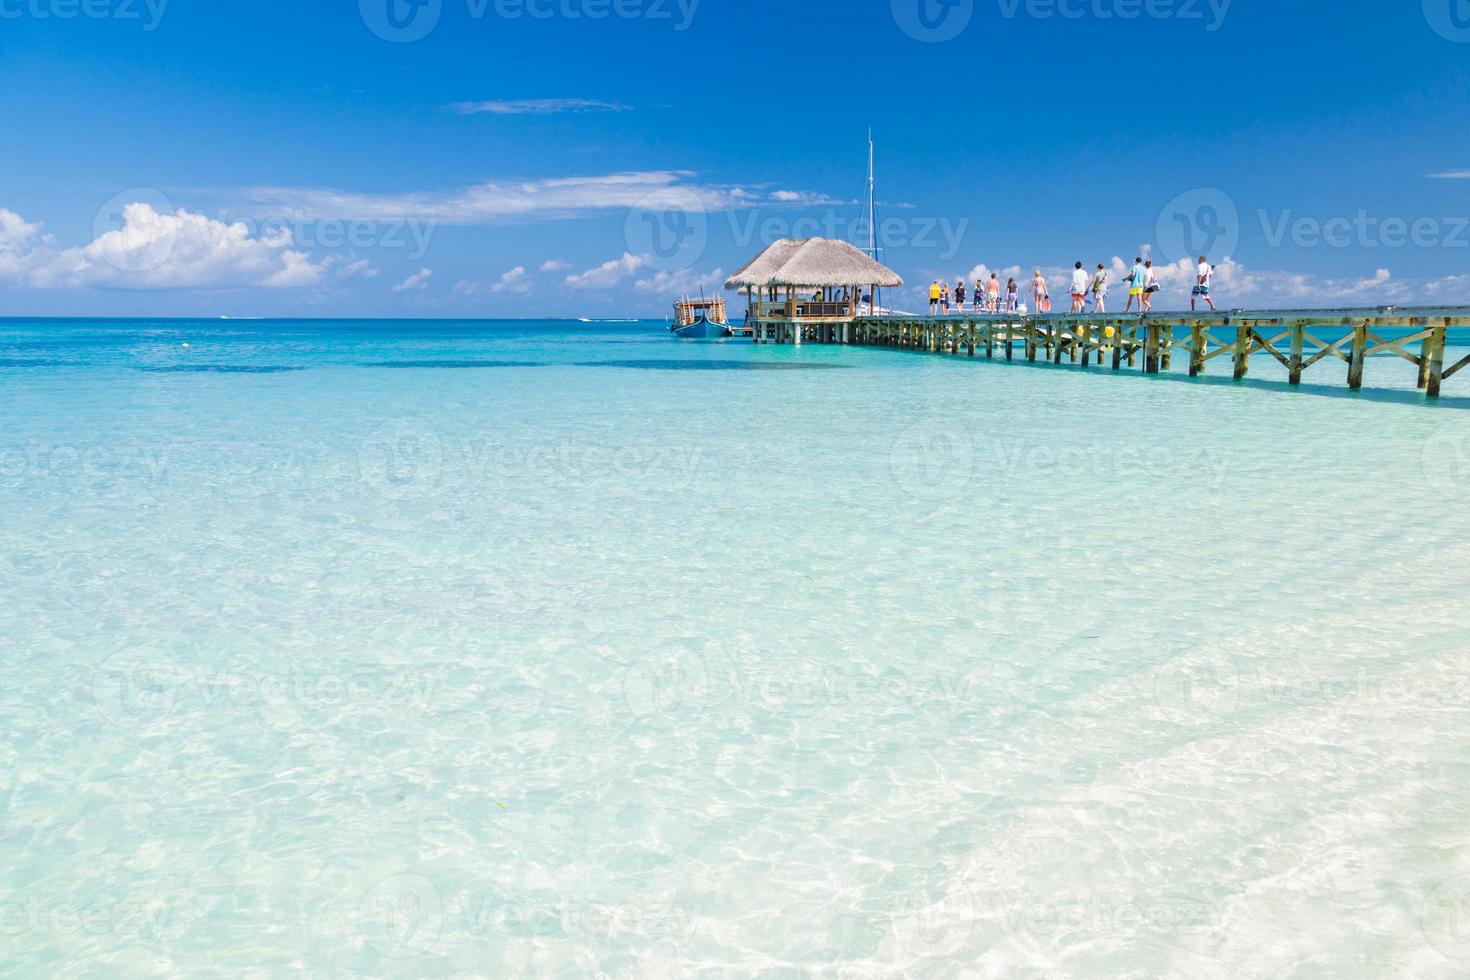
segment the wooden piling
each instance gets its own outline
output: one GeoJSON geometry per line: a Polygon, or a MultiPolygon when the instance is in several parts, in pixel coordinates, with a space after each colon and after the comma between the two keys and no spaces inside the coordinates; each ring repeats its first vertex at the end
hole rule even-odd
{"type": "Polygon", "coordinates": [[[1447,328],[1450,322],[1447,317],[1441,325],[1437,325],[1433,331],[1433,341],[1432,348],[1429,352],[1429,363],[1426,382],[1426,395],[1431,398],[1439,398],[1444,369],[1444,358],[1447,339],[1447,328]]]}
{"type": "Polygon", "coordinates": [[[1290,340],[1291,350],[1289,358],[1289,384],[1294,385],[1300,385],[1304,365],[1305,323],[1297,320],[1290,328],[1290,340]]]}
{"type": "Polygon", "coordinates": [[[1349,389],[1358,390],[1362,388],[1363,373],[1368,341],[1368,333],[1369,325],[1366,320],[1358,320],[1353,323],[1352,345],[1349,362],[1348,383],[1349,389]]]}
{"type": "Polygon", "coordinates": [[[1248,374],[1249,366],[1249,357],[1253,343],[1251,328],[1248,324],[1243,323],[1236,326],[1236,342],[1234,352],[1234,380],[1243,380],[1248,374]]]}

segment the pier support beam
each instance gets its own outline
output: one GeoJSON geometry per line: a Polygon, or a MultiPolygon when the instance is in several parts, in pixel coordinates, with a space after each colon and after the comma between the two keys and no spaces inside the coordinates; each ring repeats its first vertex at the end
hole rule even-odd
{"type": "Polygon", "coordinates": [[[1159,328],[1156,324],[1146,324],[1145,334],[1144,373],[1150,375],[1159,374],[1160,362],[1159,341],[1160,343],[1159,328]]]}
{"type": "Polygon", "coordinates": [[[1237,325],[1236,332],[1237,337],[1234,354],[1234,379],[1238,381],[1247,377],[1249,369],[1249,358],[1253,342],[1251,327],[1246,324],[1237,325]]]}
{"type": "Polygon", "coordinates": [[[1205,356],[1207,352],[1207,341],[1208,333],[1207,329],[1196,323],[1191,325],[1189,377],[1197,377],[1205,371],[1205,356]]]}
{"type": "Polygon", "coordinates": [[[1290,385],[1300,385],[1304,365],[1305,324],[1299,321],[1293,324],[1290,330],[1289,381],[1290,385]]]}
{"type": "Polygon", "coordinates": [[[1349,363],[1348,384],[1350,389],[1359,390],[1362,386],[1364,365],[1368,341],[1368,321],[1359,321],[1353,325],[1352,345],[1349,363]]]}
{"type": "Polygon", "coordinates": [[[1447,328],[1450,321],[1446,319],[1443,325],[1435,327],[1431,338],[1433,342],[1432,349],[1428,354],[1429,359],[1426,384],[1426,393],[1429,398],[1439,398],[1444,366],[1444,358],[1447,339],[1447,328]]]}

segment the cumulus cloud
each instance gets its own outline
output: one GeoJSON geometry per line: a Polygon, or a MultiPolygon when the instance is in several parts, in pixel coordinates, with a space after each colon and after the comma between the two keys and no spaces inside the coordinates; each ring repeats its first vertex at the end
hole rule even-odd
{"type": "Polygon", "coordinates": [[[696,295],[702,292],[713,295],[722,289],[725,276],[720,268],[701,276],[691,270],[667,271],[659,271],[652,276],[635,282],[635,289],[640,291],[672,296],[696,295]]]}
{"type": "Polygon", "coordinates": [[[320,284],[332,260],[313,262],[306,253],[292,248],[291,234],[286,229],[255,236],[244,223],[227,223],[181,209],[172,214],[161,213],[143,202],[124,206],[121,227],[103,233],[87,246],[59,248],[51,237],[40,235],[40,224],[28,223],[12,211],[0,209],[0,280],[34,288],[181,289],[296,288],[320,284]]]}
{"type": "Polygon", "coordinates": [[[500,276],[499,280],[489,288],[492,293],[514,293],[523,294],[530,291],[530,283],[526,269],[522,266],[516,266],[500,276]]]}
{"type": "Polygon", "coordinates": [[[567,286],[581,289],[604,288],[612,287],[647,265],[646,257],[638,256],[625,252],[620,258],[611,260],[581,273],[567,276],[564,281],[567,286]]]}
{"type": "Polygon", "coordinates": [[[400,292],[419,291],[427,289],[428,281],[434,274],[430,268],[423,268],[411,275],[401,282],[393,287],[393,292],[400,292]]]}
{"type": "Polygon", "coordinates": [[[616,112],[629,111],[631,107],[619,103],[593,99],[575,98],[553,98],[547,99],[501,100],[456,103],[449,108],[463,115],[487,114],[498,115],[545,115],[565,113],[596,112],[616,112]]]}
{"type": "Polygon", "coordinates": [[[550,273],[564,270],[570,268],[570,263],[559,259],[552,259],[544,262],[540,267],[540,271],[544,273],[550,273]]]}

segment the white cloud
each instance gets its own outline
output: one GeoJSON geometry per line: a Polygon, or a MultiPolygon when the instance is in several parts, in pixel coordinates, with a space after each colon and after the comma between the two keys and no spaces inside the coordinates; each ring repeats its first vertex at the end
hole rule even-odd
{"type": "Polygon", "coordinates": [[[1434,179],[1470,179],[1470,170],[1457,170],[1453,171],[1440,172],[1428,174],[1427,176],[1434,179]]]}
{"type": "Polygon", "coordinates": [[[366,278],[375,278],[378,274],[378,270],[372,266],[370,262],[364,259],[352,262],[342,268],[339,277],[345,279],[357,277],[366,278]]]}
{"type": "Polygon", "coordinates": [[[487,114],[498,115],[543,115],[578,112],[616,112],[629,111],[631,107],[618,103],[592,99],[571,98],[507,100],[456,103],[449,108],[463,115],[487,114]]]}
{"type": "Polygon", "coordinates": [[[670,296],[695,296],[702,292],[711,296],[717,294],[723,287],[725,276],[721,268],[702,276],[695,273],[691,270],[667,271],[659,271],[652,277],[635,281],[635,288],[640,291],[670,296]]]}
{"type": "Polygon", "coordinates": [[[291,288],[315,285],[321,281],[332,260],[312,262],[307,253],[293,249],[290,232],[284,229],[256,237],[243,223],[227,223],[183,210],[171,214],[159,213],[146,203],[131,203],[122,209],[122,227],[105,232],[85,247],[58,248],[50,237],[39,235],[40,225],[25,222],[18,214],[0,208],[0,279],[35,288],[195,289],[210,290],[248,287],[291,288]]]}
{"type": "Polygon", "coordinates": [[[570,268],[570,263],[559,259],[551,259],[543,263],[540,267],[540,271],[544,273],[550,273],[564,270],[570,268]]]}
{"type": "Polygon", "coordinates": [[[496,283],[489,288],[492,293],[512,293],[523,294],[529,292],[530,284],[526,269],[522,266],[516,266],[502,275],[496,283]]]}
{"type": "Polygon", "coordinates": [[[453,190],[376,194],[321,188],[256,187],[241,191],[254,209],[270,214],[287,214],[298,220],[353,219],[376,221],[411,221],[462,226],[520,221],[576,218],[607,211],[639,209],[649,211],[720,212],[757,207],[815,207],[845,203],[811,192],[694,183],[687,171],[647,171],[584,177],[489,182],[453,190]]]}
{"type": "Polygon", "coordinates": [[[434,273],[428,268],[422,268],[418,272],[407,277],[404,281],[393,287],[394,292],[418,291],[427,289],[428,281],[434,273]]]}
{"type": "Polygon", "coordinates": [[[581,289],[607,288],[615,285],[645,266],[647,262],[646,258],[625,252],[621,258],[608,261],[599,266],[580,273],[567,276],[564,283],[568,286],[581,289]]]}

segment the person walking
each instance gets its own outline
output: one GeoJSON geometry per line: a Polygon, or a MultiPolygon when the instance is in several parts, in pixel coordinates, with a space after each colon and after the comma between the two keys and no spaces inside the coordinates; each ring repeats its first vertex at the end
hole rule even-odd
{"type": "Polygon", "coordinates": [[[941,285],[941,296],[940,300],[941,314],[947,316],[950,310],[950,296],[948,283],[946,282],[941,285]]]}
{"type": "Polygon", "coordinates": [[[1050,313],[1050,299],[1046,281],[1039,268],[1035,272],[1032,285],[1034,305],[1033,312],[1038,313],[1050,313]]]}
{"type": "Polygon", "coordinates": [[[1085,303],[1088,283],[1088,277],[1082,262],[1078,261],[1075,265],[1071,286],[1072,314],[1079,314],[1083,312],[1085,303]]]}
{"type": "Polygon", "coordinates": [[[1094,313],[1106,313],[1105,305],[1107,295],[1108,275],[1104,264],[1099,263],[1091,285],[1094,313]]]}
{"type": "Polygon", "coordinates": [[[998,312],[999,306],[1000,287],[997,274],[992,271],[987,287],[987,311],[993,314],[998,312]]]}
{"type": "Polygon", "coordinates": [[[1006,289],[1006,313],[1016,313],[1019,305],[1019,287],[1014,277],[1009,277],[1006,289]]]}
{"type": "Polygon", "coordinates": [[[1201,255],[1197,271],[1197,279],[1192,293],[1191,304],[1191,311],[1197,310],[1196,303],[1201,300],[1207,303],[1213,312],[1217,309],[1211,296],[1210,289],[1215,267],[1209,264],[1206,256],[1201,255]]]}
{"type": "Polygon", "coordinates": [[[1136,257],[1135,262],[1128,280],[1129,284],[1128,298],[1124,313],[1132,312],[1135,300],[1138,304],[1140,314],[1143,310],[1143,300],[1146,281],[1146,270],[1141,257],[1136,257]]]}
{"type": "Polygon", "coordinates": [[[957,313],[963,313],[966,299],[966,292],[965,279],[961,276],[957,281],[954,292],[955,300],[955,308],[957,313]]]}
{"type": "Polygon", "coordinates": [[[1162,289],[1158,279],[1158,273],[1151,260],[1147,260],[1145,264],[1146,272],[1146,279],[1143,297],[1143,312],[1151,312],[1153,296],[1162,289]]]}

